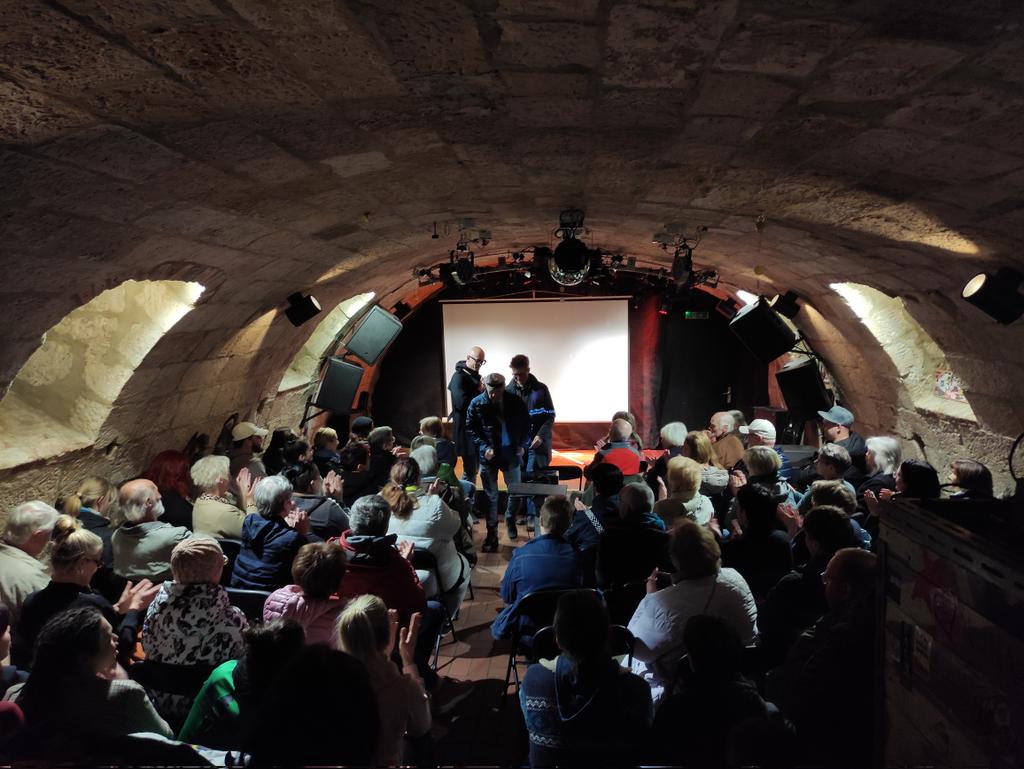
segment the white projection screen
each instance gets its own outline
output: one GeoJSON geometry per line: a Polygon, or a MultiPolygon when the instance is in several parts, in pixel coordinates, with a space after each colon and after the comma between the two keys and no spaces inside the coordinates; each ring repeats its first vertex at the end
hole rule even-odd
{"type": "MultiPolygon", "coordinates": [[[[513,355],[521,353],[529,357],[533,374],[550,388],[558,422],[608,422],[615,411],[628,409],[628,299],[592,299],[443,302],[444,348],[446,383],[458,361],[464,360],[469,347],[482,346],[487,361],[481,370],[483,374],[498,372],[511,379],[509,363],[513,355]]],[[[450,394],[446,389],[447,409],[451,409],[450,394]]]]}

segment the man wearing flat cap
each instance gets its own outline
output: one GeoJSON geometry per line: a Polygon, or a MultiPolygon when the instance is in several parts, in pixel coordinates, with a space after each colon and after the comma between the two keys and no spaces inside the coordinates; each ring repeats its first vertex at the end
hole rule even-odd
{"type": "MultiPolygon", "coordinates": [[[[506,378],[498,373],[491,373],[482,380],[486,390],[471,400],[467,410],[467,430],[477,451],[483,488],[488,500],[487,535],[482,548],[483,552],[496,552],[498,545],[498,471],[502,472],[506,485],[520,482],[523,458],[531,441],[531,425],[528,411],[523,399],[505,393],[506,378]]],[[[510,539],[517,538],[513,501],[511,496],[506,511],[506,522],[510,539]]]]}

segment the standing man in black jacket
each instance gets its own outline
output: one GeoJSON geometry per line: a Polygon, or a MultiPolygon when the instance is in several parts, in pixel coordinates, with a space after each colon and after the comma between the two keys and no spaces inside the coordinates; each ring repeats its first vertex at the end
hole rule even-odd
{"type": "MultiPolygon", "coordinates": [[[[527,355],[519,354],[511,358],[510,367],[513,377],[507,388],[509,394],[518,396],[526,404],[530,420],[530,433],[531,441],[527,449],[525,468],[526,475],[531,478],[550,464],[552,453],[552,430],[555,417],[555,412],[549,389],[530,372],[530,363],[527,355]]],[[[536,501],[532,496],[526,499],[527,518],[526,524],[528,531],[533,531],[536,512],[536,501]]]]}
{"type": "Polygon", "coordinates": [[[457,363],[448,385],[452,400],[452,411],[450,416],[453,426],[453,438],[458,456],[463,460],[463,479],[470,482],[475,488],[479,467],[476,448],[466,428],[466,414],[469,404],[482,390],[480,369],[486,361],[484,352],[479,346],[470,348],[465,360],[457,363]]]}
{"type": "MultiPolygon", "coordinates": [[[[485,552],[496,552],[498,545],[498,471],[502,472],[507,486],[520,482],[523,459],[531,440],[529,415],[525,404],[520,398],[505,394],[505,378],[499,373],[491,373],[484,380],[486,391],[472,400],[467,412],[467,429],[478,451],[483,487],[488,499],[487,535],[481,550],[485,552]]],[[[514,540],[518,536],[514,515],[513,497],[509,494],[509,503],[506,509],[506,521],[509,538],[514,540]]]]}

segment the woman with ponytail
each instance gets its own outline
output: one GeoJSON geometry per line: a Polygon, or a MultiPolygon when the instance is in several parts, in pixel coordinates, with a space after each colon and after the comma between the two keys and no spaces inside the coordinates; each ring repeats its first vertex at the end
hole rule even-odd
{"type": "Polygon", "coordinates": [[[158,587],[144,579],[134,586],[129,582],[115,605],[89,586],[101,564],[102,540],[94,533],[82,527],[77,519],[62,514],[58,519],[53,531],[50,554],[51,581],[45,588],[30,595],[23,605],[19,621],[13,630],[12,661],[24,670],[33,666],[33,655],[40,630],[54,616],[70,608],[94,607],[117,630],[119,660],[126,661],[134,650],[138,629],[142,623],[144,612],[157,593],[158,587]]]}
{"type": "Polygon", "coordinates": [[[418,612],[413,614],[408,627],[399,631],[398,612],[389,609],[378,596],[362,595],[351,600],[339,616],[336,627],[337,647],[342,651],[360,660],[366,666],[377,700],[380,719],[380,731],[376,766],[395,766],[405,763],[402,759],[403,736],[420,737],[428,733],[431,727],[430,704],[414,658],[421,616],[418,612]],[[400,673],[391,656],[397,640],[402,666],[400,673]]]}
{"type": "Polygon", "coordinates": [[[555,639],[562,653],[556,658],[530,665],[518,694],[530,740],[529,756],[531,766],[606,766],[634,764],[647,735],[653,714],[650,688],[645,681],[619,665],[609,652],[610,621],[606,607],[595,591],[575,590],[564,593],[558,601],[554,621],[555,639]]]}
{"type": "Polygon", "coordinates": [[[408,457],[399,457],[390,470],[390,479],[381,492],[381,496],[387,501],[392,511],[388,533],[397,535],[400,541],[409,541],[415,548],[427,550],[433,554],[437,562],[440,582],[431,574],[424,581],[424,589],[428,598],[436,597],[444,602],[450,614],[455,615],[468,588],[470,577],[468,560],[457,550],[454,539],[461,527],[460,517],[440,498],[441,482],[435,480],[425,491],[420,483],[420,469],[416,461],[408,457]]]}
{"type": "Polygon", "coordinates": [[[108,567],[112,566],[111,536],[116,525],[117,509],[118,489],[108,480],[98,476],[91,476],[82,480],[74,493],[63,497],[57,506],[61,512],[78,520],[83,528],[99,536],[103,542],[103,563],[108,567]]]}

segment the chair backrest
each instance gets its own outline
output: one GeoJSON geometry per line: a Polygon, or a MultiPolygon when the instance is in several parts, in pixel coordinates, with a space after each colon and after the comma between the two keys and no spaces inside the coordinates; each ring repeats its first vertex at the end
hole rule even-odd
{"type": "Polygon", "coordinates": [[[536,632],[533,637],[533,655],[535,659],[554,659],[560,652],[555,636],[553,625],[547,625],[536,632]]]}
{"type": "Polygon", "coordinates": [[[613,586],[602,591],[603,597],[612,622],[619,625],[628,625],[637,607],[646,594],[646,579],[613,586]]]}
{"type": "Polygon", "coordinates": [[[554,470],[557,474],[559,480],[574,480],[583,477],[583,467],[576,465],[551,465],[546,470],[554,470]]]}
{"type": "Polygon", "coordinates": [[[166,663],[150,659],[146,659],[132,664],[128,668],[129,677],[148,689],[158,692],[195,697],[216,666],[211,664],[197,664],[191,665],[166,663]]]}
{"type": "Polygon", "coordinates": [[[628,628],[620,624],[613,624],[610,629],[610,634],[609,643],[612,656],[627,655],[628,662],[631,666],[636,641],[635,637],[628,628]]]}
{"type": "Polygon", "coordinates": [[[272,594],[268,591],[252,590],[228,587],[227,591],[231,605],[235,606],[241,609],[251,623],[261,624],[263,620],[263,607],[267,599],[272,594]]]}
{"type": "MultiPolygon", "coordinates": [[[[522,620],[526,620],[527,625],[535,629],[540,629],[553,623],[558,601],[562,595],[573,590],[583,589],[585,588],[560,588],[535,591],[521,598],[516,606],[515,620],[512,624],[514,637],[518,638],[522,625],[522,620]]],[[[595,594],[600,595],[599,591],[591,590],[595,594]]]]}
{"type": "MultiPolygon", "coordinates": [[[[559,655],[560,651],[552,624],[537,630],[533,637],[532,653],[533,659],[553,659],[559,655]]],[[[610,629],[609,648],[612,656],[624,655],[628,657],[628,661],[631,665],[636,640],[632,633],[625,627],[621,625],[612,625],[610,629]]]]}
{"type": "Polygon", "coordinates": [[[427,549],[418,547],[413,549],[411,559],[411,563],[414,569],[433,572],[435,577],[439,577],[439,567],[434,553],[427,549]]]}
{"type": "Polygon", "coordinates": [[[227,560],[221,575],[220,584],[225,587],[229,586],[235,563],[242,549],[243,545],[242,541],[237,539],[223,538],[217,540],[227,560]]]}

